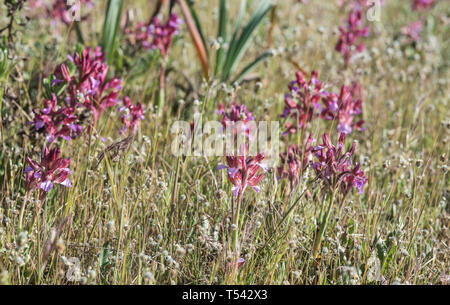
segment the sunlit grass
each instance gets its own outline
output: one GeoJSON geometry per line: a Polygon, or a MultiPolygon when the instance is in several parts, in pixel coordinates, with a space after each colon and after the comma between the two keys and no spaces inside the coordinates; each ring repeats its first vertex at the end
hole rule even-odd
{"type": "MultiPolygon", "coordinates": [[[[33,20],[26,25],[16,42],[17,65],[8,81],[2,105],[2,142],[0,156],[0,282],[14,284],[335,284],[439,284],[448,282],[450,266],[449,254],[448,159],[449,152],[448,69],[448,5],[441,3],[426,15],[435,25],[425,30],[424,40],[414,49],[404,48],[395,38],[401,27],[417,19],[419,14],[411,11],[408,1],[389,1],[382,9],[380,22],[370,24],[373,34],[365,40],[367,51],[344,70],[342,57],[334,49],[337,28],[348,14],[331,1],[312,1],[308,6],[292,1],[278,1],[272,46],[276,54],[254,69],[259,79],[241,84],[238,89],[229,84],[224,91],[218,81],[203,81],[201,68],[185,26],[175,40],[168,58],[164,113],[158,117],[159,62],[144,51],[134,58],[127,58],[121,69],[116,61],[110,66],[123,80],[124,94],[146,106],[145,117],[129,150],[123,150],[115,159],[108,156],[96,169],[97,158],[106,147],[119,140],[120,114],[107,110],[91,136],[85,135],[61,146],[63,157],[71,157],[72,188],[54,188],[44,202],[39,202],[37,193],[24,194],[25,156],[39,156],[45,139],[26,124],[32,118],[32,109],[43,106],[42,79],[76,47],[75,31],[69,35],[65,26],[49,27],[49,20],[33,20]],[[311,250],[321,205],[327,198],[317,185],[313,189],[305,178],[291,197],[284,180],[277,180],[275,170],[269,171],[262,182],[260,193],[246,191],[240,215],[240,250],[245,262],[236,273],[230,272],[234,256],[230,231],[232,199],[231,188],[224,173],[216,171],[217,164],[225,162],[221,157],[175,157],[169,148],[175,136],[169,129],[179,119],[192,121],[195,108],[202,110],[203,120],[221,120],[215,111],[219,102],[229,104],[235,100],[245,104],[258,120],[280,120],[284,95],[299,66],[306,71],[318,70],[322,81],[335,91],[345,82],[358,79],[364,91],[364,117],[367,130],[351,134],[358,142],[357,156],[369,180],[362,195],[352,192],[345,201],[334,204],[318,260],[311,259],[311,250]],[[69,281],[67,275],[80,271],[76,282],[69,281]],[[20,212],[25,203],[23,225],[19,230],[20,212]],[[179,85],[194,87],[186,95],[179,85]],[[46,256],[42,255],[48,245],[52,251],[46,256]],[[295,202],[295,209],[286,214],[295,202]]],[[[81,25],[87,45],[97,46],[101,38],[104,4],[98,4],[90,19],[81,25]]],[[[198,11],[208,39],[216,36],[217,1],[199,1],[198,11]]],[[[240,68],[267,49],[267,31],[271,21],[267,17],[258,30],[240,68]]],[[[136,22],[147,19],[153,10],[145,1],[124,2],[123,16],[131,9],[136,22]]],[[[315,122],[310,130],[318,140],[326,128],[324,122],[315,122]]],[[[122,39],[121,49],[126,52],[126,42],[122,39]]],[[[233,2],[231,9],[237,12],[239,6],[233,2]]]]}

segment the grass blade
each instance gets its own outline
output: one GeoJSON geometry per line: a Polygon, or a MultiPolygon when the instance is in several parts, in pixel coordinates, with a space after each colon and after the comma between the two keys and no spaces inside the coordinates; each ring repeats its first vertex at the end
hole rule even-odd
{"type": "Polygon", "coordinates": [[[243,28],[240,37],[231,42],[230,47],[228,51],[226,60],[224,68],[224,72],[222,76],[222,80],[225,81],[229,79],[230,75],[233,70],[235,66],[240,60],[245,52],[248,46],[248,44],[253,33],[264,17],[272,7],[269,1],[263,0],[259,5],[251,17],[247,25],[243,28]]]}
{"type": "Polygon", "coordinates": [[[245,67],[239,73],[232,82],[233,83],[237,81],[239,81],[252,69],[260,62],[264,59],[272,56],[272,52],[270,51],[266,51],[255,59],[255,60],[245,67]]]}

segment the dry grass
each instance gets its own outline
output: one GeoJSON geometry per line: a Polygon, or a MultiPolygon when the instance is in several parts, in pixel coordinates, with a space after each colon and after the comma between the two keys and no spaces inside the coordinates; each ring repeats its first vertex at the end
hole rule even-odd
{"type": "MultiPolygon", "coordinates": [[[[26,123],[32,115],[31,110],[42,103],[42,89],[38,80],[75,49],[76,37],[61,26],[59,34],[53,34],[46,20],[32,20],[18,36],[16,46],[17,66],[7,85],[2,110],[3,122],[0,167],[0,282],[15,284],[69,284],[66,272],[80,272],[80,283],[101,284],[226,284],[378,284],[382,283],[437,284],[448,282],[450,271],[449,241],[450,233],[448,160],[450,132],[448,66],[448,26],[449,6],[443,1],[426,16],[431,25],[416,49],[406,48],[395,38],[401,27],[418,19],[418,14],[411,11],[408,1],[390,1],[382,10],[380,22],[370,24],[373,34],[366,40],[367,52],[355,60],[347,71],[342,70],[342,57],[332,49],[337,40],[336,28],[348,14],[339,10],[333,1],[313,1],[308,6],[292,1],[278,1],[272,46],[278,54],[256,69],[262,86],[255,94],[255,82],[244,83],[238,91],[229,87],[229,94],[219,94],[222,103],[227,103],[234,99],[246,104],[258,120],[278,120],[283,107],[283,96],[298,66],[307,71],[318,70],[324,83],[335,89],[347,80],[358,79],[364,90],[364,115],[367,131],[353,133],[350,137],[358,140],[358,155],[369,179],[363,195],[351,193],[346,201],[334,205],[319,260],[311,260],[310,255],[318,214],[324,197],[319,187],[311,188],[309,196],[301,197],[294,211],[285,218],[286,213],[299,194],[289,197],[285,183],[277,180],[273,170],[264,177],[260,193],[247,192],[243,203],[240,249],[246,261],[236,276],[227,271],[232,257],[229,229],[232,195],[225,174],[214,170],[223,158],[175,157],[169,153],[173,135],[169,132],[173,122],[179,119],[192,120],[195,97],[204,105],[203,119],[217,119],[215,95],[220,89],[218,82],[202,80],[202,70],[185,26],[174,43],[169,57],[165,117],[160,119],[150,105],[157,104],[159,65],[153,61],[115,68],[124,81],[124,89],[133,101],[142,101],[148,111],[130,148],[114,150],[115,158],[105,153],[105,160],[96,168],[97,159],[108,146],[118,141],[119,115],[113,111],[104,115],[91,139],[81,137],[62,146],[63,155],[72,157],[72,188],[54,188],[40,209],[36,194],[25,197],[23,173],[26,155],[39,156],[43,142],[26,123]],[[178,84],[193,86],[194,91],[185,96],[178,84]],[[19,214],[25,204],[23,227],[19,230],[19,214]],[[81,264],[70,264],[71,258],[77,258],[81,264]],[[108,138],[105,144],[99,136],[108,138]]],[[[199,1],[202,22],[208,24],[206,37],[215,37],[217,15],[214,11],[217,1],[199,1]]],[[[92,24],[82,25],[88,45],[98,44],[103,19],[101,10],[96,10],[91,17],[92,24]]],[[[268,18],[260,28],[248,53],[252,58],[267,47],[267,31],[271,26],[268,18]]],[[[126,3],[126,9],[134,9],[135,20],[143,20],[153,12],[143,0],[126,3]]],[[[323,122],[316,122],[310,130],[319,138],[326,128],[323,122]]],[[[305,178],[298,190],[310,187],[305,178]]],[[[232,9],[238,9],[238,1],[232,1],[232,9]]]]}

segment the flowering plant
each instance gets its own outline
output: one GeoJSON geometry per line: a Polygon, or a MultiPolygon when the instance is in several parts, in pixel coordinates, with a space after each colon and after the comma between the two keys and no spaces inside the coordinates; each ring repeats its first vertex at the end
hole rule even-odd
{"type": "Polygon", "coordinates": [[[353,122],[355,117],[362,114],[362,99],[361,88],[357,82],[353,82],[351,87],[343,85],[341,88],[339,95],[332,93],[327,94],[322,100],[324,104],[324,107],[320,115],[324,120],[337,120],[338,123],[337,128],[339,132],[347,134],[351,133],[353,129],[364,130],[362,126],[364,124],[364,120],[358,120],[357,122],[353,122]]]}
{"type": "Polygon", "coordinates": [[[351,59],[355,53],[359,53],[363,51],[365,47],[364,43],[357,44],[357,40],[361,37],[365,37],[369,36],[369,31],[368,27],[362,27],[362,15],[363,13],[361,8],[356,7],[351,10],[349,15],[346,27],[339,27],[340,34],[339,39],[335,47],[335,50],[342,54],[344,58],[345,67],[348,67],[351,59]]]}
{"type": "Polygon", "coordinates": [[[156,16],[149,23],[141,22],[131,29],[129,28],[125,30],[129,44],[135,46],[139,49],[144,48],[148,50],[155,49],[159,49],[163,57],[166,57],[170,49],[174,36],[178,34],[179,26],[184,22],[176,14],[172,14],[166,24],[162,24],[156,16]]]}
{"type": "Polygon", "coordinates": [[[232,192],[235,197],[241,198],[247,187],[250,187],[257,192],[260,192],[259,184],[267,170],[267,168],[265,164],[261,162],[265,157],[263,153],[259,153],[254,157],[246,157],[246,151],[247,149],[245,145],[244,153],[242,155],[228,156],[226,158],[227,165],[221,164],[217,167],[217,171],[226,168],[228,180],[233,184],[232,192]]]}
{"type": "Polygon", "coordinates": [[[129,129],[132,134],[135,134],[139,125],[140,121],[144,119],[144,111],[143,107],[141,103],[137,103],[136,105],[132,104],[129,97],[125,96],[123,99],[124,106],[119,108],[119,112],[128,112],[121,115],[121,119],[124,126],[120,132],[122,133],[129,129]]]}
{"type": "Polygon", "coordinates": [[[223,104],[219,104],[217,112],[220,115],[222,115],[222,119],[221,122],[224,130],[228,128],[233,128],[233,134],[235,135],[238,133],[242,132],[250,138],[250,134],[254,125],[248,123],[255,120],[251,112],[247,110],[246,106],[242,104],[240,105],[235,102],[234,101],[227,113],[223,104]],[[237,125],[239,126],[235,126],[236,123],[241,123],[237,125]]]}
{"type": "Polygon", "coordinates": [[[420,40],[421,39],[421,35],[423,28],[423,22],[420,20],[418,20],[409,25],[402,28],[401,30],[402,34],[406,35],[412,43],[420,40]]]}
{"type": "Polygon", "coordinates": [[[289,86],[290,93],[286,94],[284,99],[285,107],[281,117],[286,118],[294,118],[295,122],[293,123],[289,121],[285,124],[286,129],[282,136],[298,132],[297,130],[305,127],[307,123],[313,119],[315,112],[320,106],[320,101],[324,94],[322,90],[322,83],[318,78],[318,72],[314,70],[311,74],[311,77],[309,81],[306,80],[302,72],[298,71],[296,74],[296,80],[291,82],[289,86]]]}
{"type": "Polygon", "coordinates": [[[311,134],[307,139],[303,150],[296,145],[289,145],[286,153],[280,153],[281,165],[277,168],[278,178],[287,178],[289,181],[292,190],[299,182],[302,174],[307,168],[310,164],[312,153],[313,146],[312,145],[315,139],[314,140],[311,134]]]}
{"type": "Polygon", "coordinates": [[[436,4],[436,0],[412,0],[412,4],[413,10],[427,10],[431,8],[436,4]]]}
{"type": "Polygon", "coordinates": [[[323,134],[322,139],[323,143],[315,147],[312,151],[317,161],[313,163],[313,167],[319,179],[323,181],[328,190],[329,201],[327,209],[321,208],[321,214],[318,220],[319,228],[314,238],[312,253],[313,259],[317,256],[321,241],[327,226],[329,217],[338,191],[340,190],[344,199],[351,189],[355,186],[362,194],[363,188],[367,180],[358,163],[353,164],[353,157],[356,147],[354,142],[349,150],[344,153],[344,148],[346,137],[345,133],[341,133],[337,145],[333,145],[328,134],[323,134]]]}
{"type": "Polygon", "coordinates": [[[40,189],[40,199],[43,200],[48,192],[51,190],[55,183],[60,184],[67,187],[71,187],[71,183],[67,176],[72,172],[69,170],[70,158],[66,159],[60,157],[61,152],[59,148],[50,149],[45,146],[40,162],[37,162],[28,157],[26,159],[29,165],[25,170],[26,176],[25,186],[27,191],[31,191],[35,189],[40,189]]]}

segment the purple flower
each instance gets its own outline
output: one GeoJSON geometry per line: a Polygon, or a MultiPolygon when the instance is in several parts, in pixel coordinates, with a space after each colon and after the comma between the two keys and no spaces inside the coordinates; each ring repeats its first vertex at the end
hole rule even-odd
{"type": "Polygon", "coordinates": [[[313,146],[312,148],[311,144],[315,141],[312,136],[311,134],[306,141],[303,152],[299,147],[295,145],[290,145],[286,153],[280,153],[281,165],[277,169],[279,179],[280,178],[286,178],[290,181],[291,189],[299,183],[301,176],[302,172],[309,166],[311,154],[313,146]]]}
{"type": "Polygon", "coordinates": [[[47,193],[51,190],[55,183],[68,187],[72,187],[68,176],[71,172],[69,168],[70,158],[66,159],[60,158],[60,149],[58,148],[49,149],[45,146],[40,163],[37,162],[28,157],[26,159],[29,165],[25,170],[26,178],[25,186],[27,191],[31,191],[35,189],[40,189],[40,198],[44,199],[47,193]]]}
{"type": "MultiPolygon", "coordinates": [[[[75,1],[73,5],[69,5],[67,0],[54,0],[53,5],[49,8],[47,8],[47,16],[51,18],[56,21],[60,21],[68,25],[72,23],[79,12],[81,8],[79,5],[82,4],[87,4],[92,8],[93,4],[91,0],[79,0],[75,1]]],[[[85,16],[80,19],[87,19],[85,16]]]]}
{"type": "Polygon", "coordinates": [[[131,102],[128,96],[125,96],[123,99],[124,106],[123,106],[119,108],[119,112],[123,112],[127,109],[129,113],[126,115],[122,115],[121,119],[124,126],[121,130],[121,133],[125,132],[128,129],[130,129],[132,134],[135,134],[139,125],[140,121],[144,119],[144,114],[143,116],[144,111],[142,105],[139,103],[135,105],[131,103],[131,102]]]}
{"type": "MultiPolygon", "coordinates": [[[[66,99],[70,106],[75,108],[84,107],[90,110],[93,115],[93,124],[94,126],[102,114],[107,108],[115,106],[119,100],[119,93],[121,89],[121,80],[115,77],[108,81],[106,79],[109,68],[105,60],[104,53],[101,52],[101,47],[95,49],[85,48],[80,55],[77,51],[69,60],[73,61],[77,70],[76,77],[67,78],[67,72],[65,78],[68,82],[68,87],[67,91],[68,95],[66,99]]],[[[62,78],[65,65],[63,63],[57,71],[56,74],[62,78]]]]}
{"type": "Polygon", "coordinates": [[[322,87],[322,83],[318,78],[318,72],[313,70],[309,82],[306,81],[302,72],[298,71],[296,74],[296,80],[290,83],[289,88],[290,93],[285,95],[285,107],[281,117],[286,118],[291,118],[296,121],[293,123],[288,121],[285,126],[286,129],[283,136],[296,132],[298,129],[303,128],[314,118],[315,112],[320,106],[320,101],[323,94],[322,87]]]}
{"type": "Polygon", "coordinates": [[[226,156],[227,165],[221,164],[217,167],[217,171],[226,168],[228,179],[233,185],[232,192],[235,197],[242,196],[248,186],[252,188],[258,193],[260,189],[258,185],[262,179],[267,168],[261,161],[265,158],[264,154],[260,153],[253,157],[246,157],[246,145],[243,154],[244,155],[230,156],[226,156]]]}
{"type": "Polygon", "coordinates": [[[153,18],[149,24],[142,22],[137,25],[134,29],[127,29],[126,32],[129,44],[137,47],[138,48],[144,48],[148,50],[159,49],[163,57],[166,57],[170,49],[173,40],[173,36],[178,34],[179,25],[184,22],[175,14],[172,14],[166,24],[161,24],[157,17],[153,18]]]}
{"type": "Polygon", "coordinates": [[[365,47],[363,43],[356,45],[358,38],[363,37],[369,36],[369,31],[368,27],[362,27],[362,15],[363,13],[361,8],[356,7],[351,10],[347,23],[347,27],[339,27],[340,34],[339,39],[334,49],[339,52],[343,55],[346,68],[349,64],[352,56],[356,53],[362,52],[365,47]],[[355,50],[352,49],[356,46],[355,50]]]}
{"type": "Polygon", "coordinates": [[[49,143],[53,142],[56,138],[60,137],[69,140],[80,134],[82,129],[79,125],[76,124],[77,118],[75,114],[75,109],[72,107],[58,107],[58,103],[56,95],[52,94],[52,98],[44,101],[44,108],[39,110],[34,110],[34,120],[30,123],[35,125],[36,131],[44,129],[49,143]]]}
{"type": "Polygon", "coordinates": [[[427,10],[434,6],[436,4],[436,0],[412,0],[413,11],[414,10],[427,10]]]}
{"type": "Polygon", "coordinates": [[[339,132],[347,134],[351,133],[353,129],[364,130],[362,126],[364,124],[364,120],[360,120],[355,123],[353,122],[355,117],[362,114],[362,94],[360,86],[357,82],[353,82],[350,88],[344,85],[341,88],[340,94],[330,93],[323,97],[322,101],[325,107],[321,112],[321,117],[326,120],[332,120],[337,119],[337,127],[339,132]]]}
{"type": "Polygon", "coordinates": [[[423,27],[423,23],[420,19],[419,21],[414,22],[411,24],[402,28],[401,30],[402,34],[406,35],[412,41],[416,41],[420,40],[423,27]]]}
{"type": "Polygon", "coordinates": [[[223,104],[219,104],[217,112],[220,115],[222,115],[222,123],[224,130],[227,128],[233,128],[233,134],[235,135],[242,132],[248,137],[252,137],[250,134],[254,125],[249,124],[250,121],[254,121],[254,118],[251,112],[247,110],[246,106],[242,104],[240,105],[234,102],[228,110],[227,112],[223,104]]]}
{"type": "Polygon", "coordinates": [[[356,187],[361,194],[363,191],[363,186],[368,181],[357,162],[354,166],[353,163],[352,158],[355,152],[355,143],[352,143],[351,147],[348,151],[344,152],[346,136],[344,133],[341,133],[338,142],[336,146],[331,143],[329,135],[325,134],[322,136],[323,144],[315,147],[312,151],[317,161],[313,163],[313,167],[318,176],[325,184],[331,188],[336,187],[340,187],[343,195],[346,196],[352,187],[356,187]]]}

